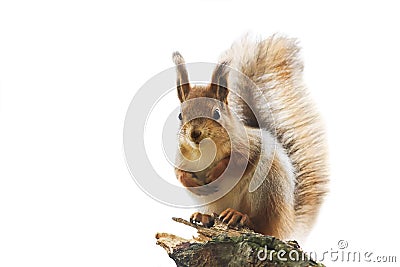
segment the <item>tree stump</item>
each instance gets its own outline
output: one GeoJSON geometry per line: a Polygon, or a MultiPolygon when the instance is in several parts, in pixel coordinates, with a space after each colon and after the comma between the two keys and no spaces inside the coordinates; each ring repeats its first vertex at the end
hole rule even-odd
{"type": "Polygon", "coordinates": [[[175,221],[193,227],[197,229],[198,236],[191,239],[187,239],[168,233],[156,233],[157,244],[164,248],[167,252],[170,258],[174,260],[177,266],[245,266],[325,266],[313,260],[301,250],[296,241],[292,241],[284,242],[272,236],[266,236],[245,228],[231,228],[219,220],[215,216],[215,223],[211,228],[207,228],[180,218],[171,218],[175,221]]]}

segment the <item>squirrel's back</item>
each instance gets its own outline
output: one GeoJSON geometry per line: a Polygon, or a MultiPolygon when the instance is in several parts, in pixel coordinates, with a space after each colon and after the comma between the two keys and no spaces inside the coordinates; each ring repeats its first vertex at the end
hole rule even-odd
{"type": "Polygon", "coordinates": [[[257,93],[249,84],[235,77],[230,77],[231,86],[235,87],[239,94],[246,97],[247,105],[233,94],[230,95],[231,108],[235,109],[238,114],[247,125],[267,129],[274,135],[286,151],[294,167],[296,179],[295,200],[295,216],[297,229],[301,230],[303,225],[310,226],[314,221],[327,190],[326,185],[328,181],[327,166],[327,156],[324,132],[320,118],[308,96],[306,89],[302,81],[303,64],[299,57],[299,48],[295,40],[275,35],[267,39],[259,41],[254,41],[247,36],[232,45],[221,57],[220,62],[228,62],[231,67],[246,75],[257,87],[262,96],[257,93]]]}

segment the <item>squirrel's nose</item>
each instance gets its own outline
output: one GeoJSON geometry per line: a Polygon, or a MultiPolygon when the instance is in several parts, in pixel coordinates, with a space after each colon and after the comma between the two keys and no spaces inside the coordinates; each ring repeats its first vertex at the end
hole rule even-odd
{"type": "Polygon", "coordinates": [[[198,141],[202,133],[200,130],[192,130],[190,135],[192,140],[195,142],[199,142],[198,141]]]}

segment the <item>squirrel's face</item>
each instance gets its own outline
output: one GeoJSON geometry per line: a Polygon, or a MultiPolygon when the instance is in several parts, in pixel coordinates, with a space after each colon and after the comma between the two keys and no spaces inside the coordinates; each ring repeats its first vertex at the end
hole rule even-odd
{"type": "Polygon", "coordinates": [[[202,140],[209,138],[214,142],[217,148],[217,159],[219,154],[224,154],[230,150],[230,141],[228,133],[223,125],[230,119],[230,114],[224,103],[216,99],[209,93],[211,89],[210,86],[194,86],[183,103],[181,105],[181,111],[178,116],[181,123],[179,134],[179,143],[182,149],[183,154],[190,159],[196,158],[200,154],[199,147],[202,140]]]}

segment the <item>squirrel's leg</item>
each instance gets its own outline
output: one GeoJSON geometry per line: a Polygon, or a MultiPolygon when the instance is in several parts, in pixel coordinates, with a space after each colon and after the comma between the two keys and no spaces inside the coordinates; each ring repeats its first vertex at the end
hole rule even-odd
{"type": "Polygon", "coordinates": [[[260,187],[251,194],[251,203],[253,203],[252,210],[256,211],[252,217],[255,226],[255,230],[263,234],[274,236],[278,238],[283,239],[290,237],[293,230],[295,212],[294,214],[295,179],[292,167],[289,161],[282,152],[278,150],[273,160],[268,174],[266,179],[260,187]],[[256,202],[261,199],[265,202],[256,202]]]}

